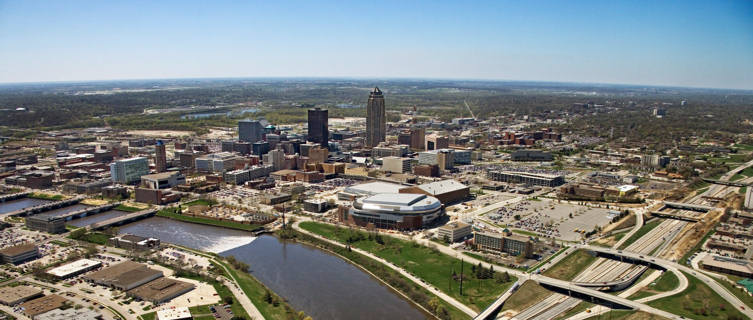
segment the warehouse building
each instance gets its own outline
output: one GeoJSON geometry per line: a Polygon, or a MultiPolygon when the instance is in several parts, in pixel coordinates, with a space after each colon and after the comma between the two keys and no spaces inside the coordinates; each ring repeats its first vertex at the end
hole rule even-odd
{"type": "Polygon", "coordinates": [[[87,259],[80,259],[80,260],[57,267],[47,271],[47,273],[54,276],[58,279],[65,279],[79,275],[84,273],[98,268],[102,266],[102,263],[98,261],[87,259]]]}
{"type": "Polygon", "coordinates": [[[84,276],[85,280],[101,285],[110,287],[125,291],[132,289],[163,276],[162,271],[151,269],[143,264],[130,261],[126,261],[107,268],[104,268],[91,274],[84,276]]]}
{"type": "Polygon", "coordinates": [[[710,255],[706,255],[700,262],[701,268],[711,271],[734,275],[740,277],[753,278],[753,265],[748,261],[741,260],[718,256],[710,255]]]}
{"type": "Polygon", "coordinates": [[[163,303],[190,291],[194,289],[195,285],[191,283],[163,277],[137,287],[128,291],[127,295],[146,301],[152,302],[155,305],[163,303]]]}
{"type": "Polygon", "coordinates": [[[0,250],[0,254],[3,263],[19,264],[41,257],[37,246],[33,244],[21,244],[0,250]]]}
{"type": "Polygon", "coordinates": [[[134,235],[130,234],[126,234],[122,235],[119,235],[108,239],[108,245],[115,247],[120,248],[131,250],[147,250],[157,248],[159,248],[160,244],[160,240],[155,238],[148,238],[134,235]]]}
{"type": "Polygon", "coordinates": [[[50,294],[36,299],[27,301],[21,304],[20,307],[25,315],[35,320],[37,316],[52,310],[58,309],[66,305],[66,304],[71,302],[59,295],[54,294],[50,294]]]}

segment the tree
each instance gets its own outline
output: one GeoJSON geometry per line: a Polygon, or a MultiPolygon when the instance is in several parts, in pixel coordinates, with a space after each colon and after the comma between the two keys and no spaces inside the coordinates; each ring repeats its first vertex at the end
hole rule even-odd
{"type": "Polygon", "coordinates": [[[232,296],[225,296],[223,300],[224,300],[225,304],[233,304],[234,302],[234,300],[232,296]]]}

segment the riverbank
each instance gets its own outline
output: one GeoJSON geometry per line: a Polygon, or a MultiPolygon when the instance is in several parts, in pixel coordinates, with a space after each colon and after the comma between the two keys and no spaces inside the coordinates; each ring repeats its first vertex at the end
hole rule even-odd
{"type": "Polygon", "coordinates": [[[177,209],[171,208],[164,209],[157,212],[157,216],[180,221],[192,223],[208,225],[244,231],[254,231],[263,227],[263,225],[255,224],[247,224],[223,220],[217,220],[206,218],[185,215],[176,213],[177,209]]]}
{"type": "Polygon", "coordinates": [[[414,283],[382,263],[377,261],[357,252],[338,246],[329,243],[307,234],[290,229],[285,231],[285,235],[288,240],[300,241],[318,248],[325,251],[330,252],[367,272],[374,277],[386,284],[391,288],[437,318],[442,319],[470,319],[469,315],[446,302],[438,297],[428,290],[414,283]]]}
{"type": "Polygon", "coordinates": [[[469,306],[477,312],[483,310],[492,303],[514,283],[517,279],[506,272],[494,272],[493,268],[484,268],[445,254],[436,249],[412,242],[374,233],[341,228],[331,225],[313,222],[301,222],[299,226],[305,230],[330,239],[347,244],[373,254],[407,271],[465,305],[469,306]],[[460,290],[460,283],[461,271],[464,284],[462,294],[460,290]]]}

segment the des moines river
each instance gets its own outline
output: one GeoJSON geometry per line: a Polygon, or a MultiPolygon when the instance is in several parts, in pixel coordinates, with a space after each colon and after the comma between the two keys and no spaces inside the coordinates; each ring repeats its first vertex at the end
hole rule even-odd
{"type": "Polygon", "coordinates": [[[247,232],[182,222],[158,217],[153,217],[120,227],[120,232],[159,238],[163,241],[205,251],[218,253],[223,256],[233,255],[239,260],[248,264],[253,275],[276,293],[288,300],[292,307],[302,311],[316,319],[424,319],[429,317],[411,303],[360,269],[333,255],[308,245],[281,240],[276,237],[267,235],[256,237],[247,232]]]}

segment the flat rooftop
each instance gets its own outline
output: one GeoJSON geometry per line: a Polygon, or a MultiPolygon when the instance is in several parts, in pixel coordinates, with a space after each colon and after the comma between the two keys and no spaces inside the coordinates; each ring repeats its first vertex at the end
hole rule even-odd
{"type": "Polygon", "coordinates": [[[753,273],[753,265],[746,261],[739,260],[716,256],[708,255],[701,260],[701,265],[709,266],[746,273],[753,273]]]}
{"type": "Polygon", "coordinates": [[[174,279],[162,277],[128,291],[128,293],[147,301],[164,301],[171,298],[189,291],[195,287],[194,284],[174,279]]]}
{"type": "Polygon", "coordinates": [[[426,195],[418,194],[378,194],[363,200],[365,203],[382,204],[387,205],[404,206],[408,206],[412,205],[421,200],[428,198],[426,195]]]}
{"type": "Polygon", "coordinates": [[[7,305],[14,303],[17,303],[17,301],[24,300],[42,294],[42,290],[30,286],[20,285],[22,286],[10,287],[0,287],[0,302],[7,305]]]}
{"type": "Polygon", "coordinates": [[[92,269],[100,266],[103,264],[99,261],[87,259],[81,259],[74,262],[57,267],[46,272],[58,277],[65,277],[65,276],[86,270],[92,269]]]}
{"type": "Polygon", "coordinates": [[[20,244],[22,245],[18,245],[6,248],[0,250],[0,254],[5,255],[11,256],[15,256],[33,251],[34,251],[38,250],[36,245],[32,244],[20,244]]]}
{"type": "Polygon", "coordinates": [[[387,193],[396,194],[400,192],[398,191],[406,186],[398,184],[379,181],[374,181],[347,187],[344,191],[348,193],[363,194],[372,194],[387,193]]]}
{"type": "Polygon", "coordinates": [[[176,307],[172,308],[169,308],[157,311],[157,320],[168,320],[187,319],[191,319],[191,314],[188,307],[176,307]]]}
{"type": "Polygon", "coordinates": [[[442,194],[459,190],[468,189],[469,187],[457,181],[450,179],[447,180],[439,181],[424,184],[417,186],[421,189],[431,194],[442,194]]]}
{"type": "Polygon", "coordinates": [[[59,295],[51,294],[46,296],[25,302],[20,305],[24,310],[25,314],[31,317],[62,307],[68,300],[59,295]]]}
{"type": "Polygon", "coordinates": [[[85,308],[76,309],[74,308],[70,308],[65,310],[56,309],[40,314],[35,317],[35,320],[97,320],[102,319],[102,315],[96,311],[85,308]]]}
{"type": "Polygon", "coordinates": [[[164,172],[158,173],[145,175],[141,176],[141,179],[152,180],[161,180],[168,179],[173,176],[175,175],[179,175],[181,173],[174,171],[166,171],[168,172],[164,172]]]}

